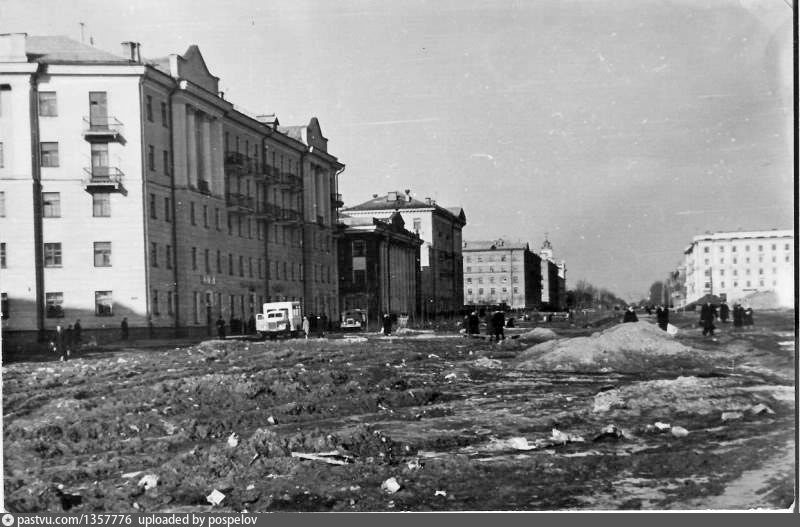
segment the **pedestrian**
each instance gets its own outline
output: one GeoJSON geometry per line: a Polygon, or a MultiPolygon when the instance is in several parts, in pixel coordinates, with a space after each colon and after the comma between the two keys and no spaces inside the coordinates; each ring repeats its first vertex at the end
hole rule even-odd
{"type": "Polygon", "coordinates": [[[497,310],[492,316],[492,324],[494,337],[497,342],[504,339],[504,335],[505,317],[504,312],[497,310]]]}
{"type": "Polygon", "coordinates": [[[747,305],[743,310],[743,326],[754,326],[753,317],[753,310],[751,306],[747,305]]]}
{"type": "Polygon", "coordinates": [[[726,302],[722,301],[719,312],[720,320],[723,323],[727,323],[728,321],[730,309],[726,302]]]}
{"type": "Polygon", "coordinates": [[[121,323],[121,336],[122,340],[127,340],[129,336],[129,328],[128,324],[127,317],[124,317],[121,323]]]}
{"type": "Polygon", "coordinates": [[[256,329],[255,318],[251,310],[251,314],[249,319],[248,320],[248,333],[253,335],[256,331],[256,329]]]}
{"type": "Polygon", "coordinates": [[[71,356],[71,352],[74,345],[74,331],[72,325],[68,325],[68,326],[64,333],[65,348],[65,352],[67,357],[71,356]]]}
{"type": "Polygon", "coordinates": [[[703,336],[709,335],[713,336],[715,327],[714,322],[716,317],[716,313],[714,308],[711,303],[707,301],[701,308],[700,323],[703,328],[703,336]]]}
{"type": "Polygon", "coordinates": [[[470,335],[480,335],[480,319],[477,312],[473,311],[469,316],[470,324],[469,331],[470,335]]]}
{"type": "Polygon", "coordinates": [[[225,339],[226,337],[226,327],[225,322],[221,315],[217,319],[216,323],[218,335],[219,340],[220,339],[225,339]]]}
{"type": "Polygon", "coordinates": [[[738,302],[734,304],[733,311],[733,324],[734,328],[742,328],[744,320],[743,319],[744,311],[741,305],[738,302]]]}
{"type": "Polygon", "coordinates": [[[389,314],[384,314],[383,317],[383,332],[385,336],[389,336],[391,334],[392,326],[391,318],[389,314]]]}
{"type": "Polygon", "coordinates": [[[316,321],[317,337],[319,338],[323,338],[324,336],[324,328],[323,319],[322,315],[318,315],[316,321]]]}
{"type": "Polygon", "coordinates": [[[302,326],[302,330],[304,334],[306,341],[309,337],[310,331],[310,319],[309,315],[308,315],[303,318],[302,326]]]}
{"type": "Polygon", "coordinates": [[[666,331],[669,323],[669,312],[667,308],[661,305],[657,305],[656,312],[657,324],[662,330],[666,331]]]}
{"type": "Polygon", "coordinates": [[[82,338],[81,333],[82,329],[79,318],[75,323],[73,327],[74,335],[74,339],[77,347],[82,342],[82,338]]]}
{"type": "Polygon", "coordinates": [[[633,306],[628,306],[623,317],[623,323],[634,322],[638,322],[638,318],[636,314],[633,306]]]}
{"type": "Polygon", "coordinates": [[[54,353],[59,356],[59,361],[66,361],[67,357],[65,347],[65,337],[63,329],[61,325],[56,325],[55,331],[52,339],[50,343],[51,348],[54,353]]]}

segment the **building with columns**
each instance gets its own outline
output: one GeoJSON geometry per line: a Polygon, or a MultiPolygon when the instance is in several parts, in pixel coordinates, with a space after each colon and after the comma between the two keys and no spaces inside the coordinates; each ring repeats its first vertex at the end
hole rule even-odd
{"type": "Polygon", "coordinates": [[[400,214],[409,230],[419,235],[423,242],[420,254],[421,278],[420,294],[421,316],[426,319],[442,315],[448,316],[459,313],[463,308],[462,230],[466,223],[465,214],[460,207],[442,207],[429,197],[422,201],[412,197],[410,190],[404,192],[391,191],[384,195],[374,194],[372,199],[341,211],[348,216],[385,219],[390,218],[396,211],[400,214]]]}
{"type": "Polygon", "coordinates": [[[341,204],[336,178],[345,167],[330,153],[316,118],[299,127],[282,127],[275,116],[250,114],[225,99],[196,45],[183,54],[148,60],[142,57],[138,43],[125,42],[118,56],[66,38],[0,34],[0,287],[2,291],[4,336],[30,337],[80,320],[84,329],[101,337],[114,335],[125,317],[133,335],[208,333],[218,318],[247,320],[267,300],[299,300],[309,309],[336,319],[339,307],[335,227],[337,209],[341,204]]]}
{"type": "Polygon", "coordinates": [[[405,229],[405,223],[400,213],[395,213],[389,218],[384,220],[370,217],[351,217],[343,215],[340,220],[344,228],[338,248],[340,277],[339,292],[341,311],[360,309],[366,310],[368,319],[376,328],[384,314],[405,315],[414,320],[419,317],[420,259],[420,246],[424,243],[419,236],[405,229]]]}

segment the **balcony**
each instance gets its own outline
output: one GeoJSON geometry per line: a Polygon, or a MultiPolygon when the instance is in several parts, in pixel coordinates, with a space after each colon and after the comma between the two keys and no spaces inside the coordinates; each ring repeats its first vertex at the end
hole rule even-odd
{"type": "Polygon", "coordinates": [[[336,208],[342,208],[344,204],[342,199],[342,195],[339,193],[332,193],[331,196],[332,202],[335,204],[336,208]]]}
{"type": "Polygon", "coordinates": [[[227,208],[230,213],[247,214],[251,214],[255,212],[255,201],[253,197],[229,192],[225,194],[227,208]]]}
{"type": "Polygon", "coordinates": [[[87,176],[83,178],[83,184],[86,191],[91,193],[96,192],[116,192],[127,193],[123,185],[124,174],[117,167],[88,167],[83,169],[87,176]]]}
{"type": "Polygon", "coordinates": [[[297,224],[301,223],[302,217],[300,212],[295,210],[278,207],[275,207],[278,209],[277,214],[273,219],[274,222],[278,224],[297,224]]]}
{"type": "Polygon", "coordinates": [[[83,130],[84,139],[90,142],[123,142],[123,132],[124,128],[122,123],[114,117],[84,117],[84,132],[83,130]]]}

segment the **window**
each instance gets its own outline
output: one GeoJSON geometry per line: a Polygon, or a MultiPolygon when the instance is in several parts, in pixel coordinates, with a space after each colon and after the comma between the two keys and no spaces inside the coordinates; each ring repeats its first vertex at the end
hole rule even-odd
{"type": "Polygon", "coordinates": [[[169,152],[165,149],[162,153],[163,173],[166,175],[170,175],[170,171],[169,152]]]}
{"type": "Polygon", "coordinates": [[[147,94],[146,99],[146,108],[145,106],[146,113],[146,117],[148,121],[153,122],[152,96],[147,94]]]}
{"type": "Polygon", "coordinates": [[[161,115],[162,124],[165,128],[169,126],[168,119],[167,105],[164,101],[160,103],[161,115]]]}
{"type": "Polygon", "coordinates": [[[253,262],[252,257],[248,257],[248,275],[251,279],[253,276],[253,262]]]}
{"type": "Polygon", "coordinates": [[[166,268],[168,269],[172,269],[173,264],[172,263],[172,246],[170,245],[166,245],[165,250],[165,258],[166,268]]]}
{"type": "Polygon", "coordinates": [[[7,243],[4,242],[0,243],[0,268],[6,268],[7,266],[6,248],[6,244],[7,243]]]}
{"type": "Polygon", "coordinates": [[[191,250],[192,268],[193,270],[197,270],[197,248],[192,246],[191,250]]]}
{"type": "Polygon", "coordinates": [[[763,251],[763,247],[762,245],[758,245],[758,251],[761,252],[763,251]]]}
{"type": "Polygon", "coordinates": [[[733,251],[731,252],[738,252],[736,251],[737,247],[736,246],[732,246],[731,250],[733,251]]]}
{"type": "Polygon", "coordinates": [[[169,197],[165,197],[164,200],[164,217],[166,222],[171,222],[171,200],[169,197]]]}
{"type": "Polygon", "coordinates": [[[57,107],[56,92],[38,92],[39,116],[49,117],[50,116],[58,116],[57,107]]]}
{"type": "Polygon", "coordinates": [[[204,227],[207,228],[209,227],[208,208],[208,206],[204,204],[203,207],[203,219],[204,227]]]}
{"type": "Polygon", "coordinates": [[[710,252],[710,248],[707,246],[705,247],[704,248],[704,253],[708,253],[710,252]]]}
{"type": "Polygon", "coordinates": [[[353,270],[353,284],[356,286],[361,287],[365,286],[366,282],[366,270],[353,270]]]}
{"type": "Polygon", "coordinates": [[[725,247],[724,246],[720,246],[719,248],[719,252],[722,252],[720,253],[724,252],[725,247]]]}
{"type": "Polygon", "coordinates": [[[174,313],[174,307],[173,292],[169,291],[167,293],[167,311],[168,315],[173,315],[174,313]]]}
{"type": "Polygon", "coordinates": [[[759,275],[763,275],[764,273],[763,274],[763,269],[759,269],[758,272],[759,275]]]}
{"type": "Polygon", "coordinates": [[[42,192],[43,213],[42,211],[43,217],[60,217],[60,193],[56,192],[42,192]]]}
{"type": "Polygon", "coordinates": [[[220,210],[219,208],[215,208],[215,227],[218,232],[221,228],[220,215],[220,210]]]}
{"type": "Polygon", "coordinates": [[[6,213],[5,208],[5,193],[4,191],[0,191],[0,217],[5,217],[6,213]]]}
{"type": "Polygon", "coordinates": [[[95,291],[95,316],[113,316],[113,304],[112,291],[95,291]]]}
{"type": "Polygon", "coordinates": [[[751,287],[751,282],[749,279],[746,283],[746,287],[751,287]]]}
{"type": "Polygon", "coordinates": [[[62,258],[61,243],[44,243],[44,263],[45,267],[61,267],[62,263],[62,258]]]}
{"type": "Polygon", "coordinates": [[[210,263],[210,250],[205,248],[204,253],[204,268],[206,273],[210,273],[211,272],[210,263]]]}
{"type": "Polygon", "coordinates": [[[733,287],[736,288],[738,287],[738,281],[734,281],[733,283],[733,287]]]}
{"type": "Polygon", "coordinates": [[[152,267],[158,267],[158,246],[156,242],[151,242],[150,256],[151,264],[152,267]]]}
{"type": "Polygon", "coordinates": [[[2,315],[2,319],[8,319],[10,316],[10,310],[9,301],[7,293],[2,293],[0,296],[1,297],[0,304],[0,308],[2,315]]]}
{"type": "Polygon", "coordinates": [[[59,151],[57,142],[40,142],[41,162],[41,167],[59,167],[59,151]]]}
{"type": "Polygon", "coordinates": [[[720,269],[719,274],[720,276],[724,276],[724,271],[725,271],[724,269],[720,269]]]}
{"type": "Polygon", "coordinates": [[[471,289],[467,289],[467,294],[471,296],[473,294],[473,290],[471,289]]]}
{"type": "Polygon", "coordinates": [[[196,221],[195,206],[194,202],[190,202],[190,221],[191,225],[196,225],[196,221]]]}
{"type": "Polygon", "coordinates": [[[472,284],[472,278],[466,278],[466,283],[468,284],[472,284]]]}
{"type": "Polygon", "coordinates": [[[111,267],[111,242],[94,242],[94,267],[111,267]]]}
{"type": "Polygon", "coordinates": [[[153,219],[157,219],[156,199],[156,195],[154,193],[150,193],[149,198],[149,202],[150,218],[153,219]]]}
{"type": "Polygon", "coordinates": [[[221,274],[222,272],[221,255],[221,251],[217,249],[216,256],[216,272],[221,274]]]}
{"type": "Polygon", "coordinates": [[[0,168],[3,168],[4,166],[4,155],[3,142],[0,142],[0,168]]]}
{"type": "Polygon", "coordinates": [[[720,282],[720,287],[723,288],[725,288],[725,282],[723,281],[720,282]]]}
{"type": "Polygon", "coordinates": [[[790,244],[786,243],[785,245],[785,249],[786,251],[790,250],[790,244]]]}
{"type": "Polygon", "coordinates": [[[233,229],[232,216],[228,214],[227,219],[228,233],[229,235],[233,235],[233,229]]]}
{"type": "Polygon", "coordinates": [[[228,255],[228,274],[232,277],[234,273],[233,266],[234,268],[233,261],[233,256],[230,252],[228,255]]]}
{"type": "Polygon", "coordinates": [[[242,277],[244,276],[244,257],[240,255],[238,261],[238,266],[239,276],[242,277]]]}
{"type": "Polygon", "coordinates": [[[111,217],[110,197],[110,193],[96,193],[92,195],[93,205],[93,217],[111,217]]]}
{"type": "Polygon", "coordinates": [[[413,232],[417,233],[418,235],[421,230],[421,219],[419,218],[413,218],[413,232]]]}
{"type": "Polygon", "coordinates": [[[200,304],[201,306],[200,297],[200,292],[194,292],[193,299],[194,323],[200,323],[200,304]]]}
{"type": "Polygon", "coordinates": [[[152,313],[155,317],[160,315],[159,310],[159,305],[158,290],[153,289],[152,292],[151,299],[152,313]]]}
{"type": "Polygon", "coordinates": [[[148,145],[148,166],[149,170],[154,172],[156,171],[155,160],[155,149],[153,145],[148,145]]]}
{"type": "Polygon", "coordinates": [[[724,264],[724,258],[720,258],[720,259],[719,263],[722,264],[724,264]]]}
{"type": "Polygon", "coordinates": [[[771,250],[773,251],[777,250],[777,246],[776,244],[772,244],[771,246],[771,250]]]}
{"type": "Polygon", "coordinates": [[[745,245],[745,251],[748,252],[749,252],[750,248],[750,246],[749,245],[745,245]]]}
{"type": "Polygon", "coordinates": [[[484,293],[484,289],[483,288],[479,288],[478,290],[478,294],[481,295],[484,293]]]}
{"type": "Polygon", "coordinates": [[[63,305],[63,292],[45,292],[46,314],[46,318],[64,318],[63,305]]]}

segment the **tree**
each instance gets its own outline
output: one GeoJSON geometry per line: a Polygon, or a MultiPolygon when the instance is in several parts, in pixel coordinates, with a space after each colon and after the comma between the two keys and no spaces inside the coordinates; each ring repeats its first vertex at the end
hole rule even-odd
{"type": "Polygon", "coordinates": [[[663,297],[664,291],[664,283],[661,281],[655,281],[650,287],[649,292],[649,296],[648,300],[651,305],[665,304],[663,297]]]}

